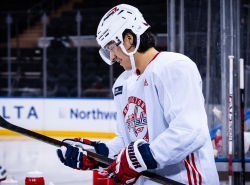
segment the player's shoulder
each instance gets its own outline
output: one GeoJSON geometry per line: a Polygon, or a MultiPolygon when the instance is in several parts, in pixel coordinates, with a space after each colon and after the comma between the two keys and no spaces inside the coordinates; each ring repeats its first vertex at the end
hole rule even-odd
{"type": "Polygon", "coordinates": [[[162,69],[163,67],[171,65],[175,63],[178,63],[178,61],[184,61],[189,64],[194,63],[190,58],[184,55],[179,53],[169,52],[160,52],[156,58],[153,60],[156,60],[152,63],[156,64],[153,66],[156,68],[162,69]]]}
{"type": "Polygon", "coordinates": [[[167,68],[184,67],[192,66],[192,68],[197,66],[196,65],[189,57],[188,57],[184,55],[179,53],[169,52],[162,52],[160,53],[159,53],[157,57],[156,57],[152,63],[153,64],[151,68],[152,72],[158,74],[159,74],[167,68]]]}

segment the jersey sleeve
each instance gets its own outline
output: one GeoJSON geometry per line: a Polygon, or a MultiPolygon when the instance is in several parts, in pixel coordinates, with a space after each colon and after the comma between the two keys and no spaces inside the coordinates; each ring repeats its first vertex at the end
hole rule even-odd
{"type": "Polygon", "coordinates": [[[123,138],[118,126],[117,127],[118,122],[116,125],[116,132],[115,132],[117,136],[107,143],[106,145],[109,149],[109,156],[107,157],[111,158],[114,158],[119,152],[122,148],[125,148],[125,146],[123,138]]]}
{"type": "Polygon", "coordinates": [[[168,124],[168,128],[162,133],[150,144],[150,148],[157,163],[157,168],[162,168],[167,165],[175,164],[183,160],[186,156],[202,147],[205,143],[209,135],[208,134],[207,120],[204,105],[204,100],[201,88],[201,80],[200,75],[196,66],[191,60],[188,61],[183,60],[172,62],[165,66],[159,73],[154,76],[155,85],[158,95],[159,101],[163,109],[165,118],[168,124]]]}
{"type": "Polygon", "coordinates": [[[121,115],[122,111],[117,101],[119,100],[115,100],[116,108],[117,112],[117,116],[116,127],[115,132],[117,136],[106,144],[109,149],[109,157],[112,158],[119,153],[119,151],[125,147],[124,139],[123,137],[121,123],[122,123],[122,119],[121,115]]]}

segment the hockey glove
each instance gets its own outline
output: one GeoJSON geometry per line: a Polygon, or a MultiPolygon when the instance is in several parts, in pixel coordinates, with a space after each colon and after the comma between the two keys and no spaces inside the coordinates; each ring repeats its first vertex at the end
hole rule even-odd
{"type": "Polygon", "coordinates": [[[147,170],[148,169],[155,169],[156,167],[156,163],[150,151],[149,145],[145,140],[141,139],[138,140],[134,142],[132,142],[125,148],[120,151],[116,159],[107,169],[107,170],[109,174],[109,178],[115,178],[114,181],[118,183],[127,184],[131,185],[136,183],[137,179],[139,178],[143,171],[147,170]]]}
{"type": "Polygon", "coordinates": [[[102,167],[107,167],[107,165],[100,163],[94,159],[88,158],[87,153],[88,152],[81,150],[87,145],[91,146],[95,149],[96,153],[106,156],[108,156],[109,152],[109,151],[105,144],[88,140],[89,139],[78,138],[74,138],[76,139],[64,139],[63,142],[70,144],[67,148],[64,146],[61,147],[61,149],[57,149],[57,154],[61,162],[67,166],[80,170],[89,170],[98,169],[100,165],[102,167]]]}

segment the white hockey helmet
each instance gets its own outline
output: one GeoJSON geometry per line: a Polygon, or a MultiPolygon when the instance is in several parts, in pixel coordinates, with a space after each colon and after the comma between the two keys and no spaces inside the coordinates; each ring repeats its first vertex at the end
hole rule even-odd
{"type": "Polygon", "coordinates": [[[107,12],[102,18],[99,24],[97,31],[97,41],[101,48],[99,52],[102,58],[107,64],[111,65],[117,61],[113,61],[110,57],[110,51],[108,47],[108,43],[115,43],[115,47],[120,46],[123,52],[130,57],[132,68],[133,69],[135,68],[134,57],[133,55],[136,53],[140,44],[140,37],[150,26],[146,22],[138,9],[130,5],[125,4],[121,4],[114,7],[107,12]],[[127,28],[133,31],[137,38],[137,42],[136,47],[134,51],[129,53],[126,50],[123,45],[123,38],[122,34],[127,28]]]}
{"type": "Polygon", "coordinates": [[[7,172],[5,168],[1,166],[0,167],[0,181],[3,179],[5,179],[7,175],[7,172]]]}

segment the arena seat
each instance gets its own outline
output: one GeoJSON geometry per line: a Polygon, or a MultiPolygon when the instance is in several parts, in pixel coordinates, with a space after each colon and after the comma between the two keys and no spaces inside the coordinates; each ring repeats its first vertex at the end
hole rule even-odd
{"type": "Polygon", "coordinates": [[[77,97],[78,95],[78,91],[77,87],[74,88],[69,91],[69,97],[77,97]]]}
{"type": "Polygon", "coordinates": [[[55,96],[60,97],[68,97],[68,91],[67,87],[63,86],[59,87],[58,86],[57,92],[56,90],[55,96]]]}
{"type": "Polygon", "coordinates": [[[97,72],[97,65],[94,63],[87,63],[84,69],[84,74],[87,76],[93,74],[94,76],[97,72]]]}
{"type": "Polygon", "coordinates": [[[105,75],[102,77],[102,81],[101,81],[104,87],[105,88],[109,89],[110,85],[110,79],[109,75],[105,75]]]}
{"type": "Polygon", "coordinates": [[[60,74],[56,81],[59,86],[63,86],[68,87],[70,84],[70,77],[66,74],[62,74],[64,73],[60,74]]]}
{"type": "Polygon", "coordinates": [[[87,78],[82,78],[82,82],[85,84],[82,84],[82,86],[84,89],[91,88],[89,87],[93,86],[93,84],[97,82],[101,82],[101,78],[99,76],[92,74],[89,75],[85,77],[87,78]]]}

